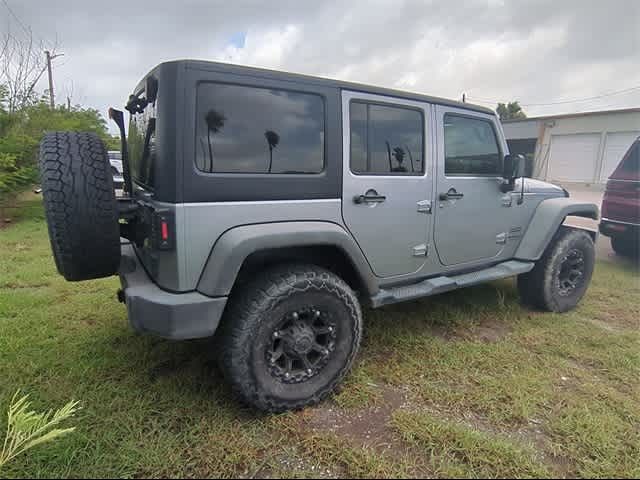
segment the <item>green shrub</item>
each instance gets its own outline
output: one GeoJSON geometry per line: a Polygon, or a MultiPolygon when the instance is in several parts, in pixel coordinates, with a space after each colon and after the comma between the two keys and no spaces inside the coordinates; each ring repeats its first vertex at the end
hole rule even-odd
{"type": "Polygon", "coordinates": [[[108,134],[106,121],[97,110],[78,106],[70,108],[59,107],[52,109],[44,102],[29,105],[18,111],[9,113],[3,106],[3,90],[0,84],[0,208],[11,201],[15,197],[15,193],[22,190],[29,184],[37,182],[38,176],[37,164],[39,144],[45,132],[50,131],[87,131],[96,133],[105,141],[110,149],[119,148],[119,139],[108,134]]]}

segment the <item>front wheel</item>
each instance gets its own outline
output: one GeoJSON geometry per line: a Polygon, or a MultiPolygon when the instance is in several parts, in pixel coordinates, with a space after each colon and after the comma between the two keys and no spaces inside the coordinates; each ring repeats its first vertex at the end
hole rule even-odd
{"type": "Polygon", "coordinates": [[[222,368],[234,391],[242,401],[263,411],[276,412],[297,409],[318,403],[327,396],[348,372],[358,351],[362,332],[362,315],[359,303],[353,291],[344,281],[329,271],[312,265],[289,265],[274,268],[265,272],[232,296],[230,307],[226,313],[221,333],[222,368]]]}
{"type": "Polygon", "coordinates": [[[521,298],[525,303],[544,310],[555,312],[564,312],[575,308],[586,292],[592,275],[595,263],[595,253],[594,242],[588,233],[582,230],[565,227],[561,227],[556,234],[542,256],[536,263],[534,269],[527,273],[518,276],[518,289],[521,298]]]}

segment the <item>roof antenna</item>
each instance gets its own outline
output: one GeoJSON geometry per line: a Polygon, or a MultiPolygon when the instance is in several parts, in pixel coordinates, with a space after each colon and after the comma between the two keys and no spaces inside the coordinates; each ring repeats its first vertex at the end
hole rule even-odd
{"type": "Polygon", "coordinates": [[[520,176],[521,186],[520,196],[517,201],[517,204],[520,205],[524,202],[525,184],[525,157],[521,153],[518,157],[518,172],[520,176]]]}

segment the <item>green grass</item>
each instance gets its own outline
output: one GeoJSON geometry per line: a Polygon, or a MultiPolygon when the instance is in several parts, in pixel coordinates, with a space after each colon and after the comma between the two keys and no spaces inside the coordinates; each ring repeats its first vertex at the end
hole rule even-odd
{"type": "Polygon", "coordinates": [[[537,460],[534,449],[528,446],[521,446],[508,439],[476,430],[470,427],[443,420],[430,414],[399,412],[393,418],[393,424],[405,440],[427,454],[435,468],[435,472],[438,476],[458,478],[515,478],[524,477],[549,478],[549,470],[537,460]]]}
{"type": "MultiPolygon", "coordinates": [[[[135,335],[127,326],[125,308],[116,301],[117,278],[68,284],[55,272],[39,199],[27,195],[10,226],[0,229],[0,410],[5,411],[16,389],[29,394],[35,410],[46,410],[76,398],[83,408],[73,422],[78,430],[54,443],[40,446],[6,466],[1,477],[137,477],[144,476],[339,477],[485,476],[640,477],[640,275],[632,268],[599,261],[589,294],[577,310],[563,315],[533,312],[519,305],[514,281],[502,281],[406,304],[365,312],[365,337],[358,362],[337,396],[317,408],[279,416],[265,416],[240,407],[233,399],[213,361],[212,345],[206,341],[174,343],[135,335]],[[375,427],[374,441],[348,427],[352,422],[375,427]],[[338,430],[323,420],[329,412],[340,413],[338,430]]],[[[6,416],[2,412],[0,432],[6,427],[6,416]]]]}

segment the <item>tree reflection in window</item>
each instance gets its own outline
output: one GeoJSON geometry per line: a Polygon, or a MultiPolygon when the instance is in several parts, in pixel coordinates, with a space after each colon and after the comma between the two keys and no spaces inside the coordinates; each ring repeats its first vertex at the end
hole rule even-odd
{"type": "Polygon", "coordinates": [[[421,112],[416,109],[393,105],[387,105],[357,101],[352,101],[350,107],[351,152],[350,163],[351,169],[354,173],[367,174],[420,174],[425,170],[422,159],[424,144],[424,120],[421,112]]]}
{"type": "MultiPolygon", "coordinates": [[[[392,150],[394,151],[393,157],[394,156],[398,165],[390,171],[397,172],[406,172],[408,171],[404,164],[405,151],[400,147],[396,147],[392,150]]],[[[412,170],[413,172],[413,165],[411,165],[412,170]]]]}
{"type": "Polygon", "coordinates": [[[271,130],[267,130],[264,134],[268,144],[270,154],[268,171],[269,173],[272,171],[273,155],[273,150],[278,144],[280,139],[279,135],[275,132],[271,130]]]}
{"type": "Polygon", "coordinates": [[[214,173],[309,174],[322,172],[324,168],[325,121],[324,100],[320,95],[315,94],[268,88],[207,82],[199,84],[197,92],[197,112],[195,165],[202,171],[214,173]]]}
{"type": "Polygon", "coordinates": [[[218,112],[214,109],[210,109],[207,113],[205,117],[205,121],[207,126],[207,134],[209,154],[209,170],[207,171],[213,172],[213,165],[214,153],[212,143],[211,135],[220,132],[224,125],[226,118],[222,113],[218,112]]]}

